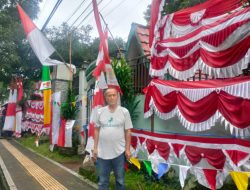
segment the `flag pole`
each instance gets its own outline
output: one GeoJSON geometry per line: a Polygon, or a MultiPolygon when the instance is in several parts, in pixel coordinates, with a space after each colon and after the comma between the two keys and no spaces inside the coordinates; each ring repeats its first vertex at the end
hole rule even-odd
{"type": "Polygon", "coordinates": [[[112,38],[113,39],[116,46],[120,54],[121,54],[121,53],[120,49],[113,36],[108,26],[108,25],[104,19],[101,13],[99,12],[100,15],[103,21],[106,26],[106,27],[108,30],[112,38]]]}
{"type": "MultiPolygon", "coordinates": [[[[70,73],[73,81],[73,77],[72,64],[72,40],[70,31],[68,35],[69,41],[69,59],[70,69],[71,73],[70,73]]],[[[72,85],[70,85],[70,88],[72,88],[72,85]]]]}

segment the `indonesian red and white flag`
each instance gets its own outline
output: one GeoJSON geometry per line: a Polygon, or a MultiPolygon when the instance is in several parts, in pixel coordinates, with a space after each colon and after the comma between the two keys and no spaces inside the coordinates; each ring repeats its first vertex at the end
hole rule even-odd
{"type": "Polygon", "coordinates": [[[43,66],[44,65],[54,65],[63,64],[63,63],[56,60],[53,60],[48,57],[56,50],[54,48],[48,40],[43,34],[32,21],[25,12],[19,4],[17,2],[17,7],[20,17],[26,36],[29,43],[37,57],[43,66]]]}
{"type": "Polygon", "coordinates": [[[103,32],[100,20],[99,13],[96,0],[92,0],[94,13],[98,31],[100,39],[99,51],[98,56],[96,62],[96,67],[93,73],[93,77],[94,76],[96,80],[93,98],[92,110],[91,113],[90,122],[88,128],[88,139],[86,147],[86,151],[88,151],[91,155],[91,149],[93,148],[94,142],[94,123],[97,112],[97,111],[100,107],[104,106],[104,101],[103,90],[109,88],[107,87],[112,87],[117,89],[120,93],[121,91],[120,87],[119,85],[112,67],[110,63],[110,59],[108,51],[108,45],[107,40],[108,38],[107,31],[103,32]],[[105,75],[106,74],[107,81],[106,83],[105,75]]]}
{"type": "Polygon", "coordinates": [[[72,147],[72,131],[75,121],[76,120],[67,120],[61,119],[61,124],[60,126],[58,140],[57,145],[61,147],[72,147]]]}
{"type": "Polygon", "coordinates": [[[3,129],[5,131],[13,131],[15,129],[16,121],[16,108],[17,94],[17,90],[15,89],[11,89],[10,91],[8,103],[7,108],[6,114],[5,121],[3,129]]]}

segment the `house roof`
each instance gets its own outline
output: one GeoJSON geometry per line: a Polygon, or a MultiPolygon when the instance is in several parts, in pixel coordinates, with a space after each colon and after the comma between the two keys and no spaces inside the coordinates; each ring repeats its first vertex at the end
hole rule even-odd
{"type": "Polygon", "coordinates": [[[133,38],[133,36],[135,36],[138,43],[141,49],[142,55],[146,56],[148,60],[149,58],[150,60],[150,55],[149,38],[149,28],[140,24],[134,23],[132,23],[131,28],[128,39],[126,50],[127,53],[130,46],[131,42],[131,41],[133,38]]]}

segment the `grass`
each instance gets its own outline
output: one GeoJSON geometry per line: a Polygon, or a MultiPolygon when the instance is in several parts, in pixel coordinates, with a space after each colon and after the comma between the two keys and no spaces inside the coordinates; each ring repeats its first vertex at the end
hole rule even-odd
{"type": "MultiPolygon", "coordinates": [[[[158,180],[156,176],[150,176],[147,174],[145,166],[141,163],[141,170],[138,171],[135,167],[130,165],[128,170],[125,174],[125,185],[127,190],[182,190],[180,185],[179,180],[174,171],[170,169],[171,172],[169,172],[165,175],[159,180],[158,180]]],[[[60,149],[57,148],[52,152],[49,151],[49,139],[45,136],[40,139],[41,143],[38,148],[35,145],[35,136],[31,135],[27,135],[17,140],[24,146],[27,147],[40,154],[62,164],[69,162],[82,162],[83,156],[76,155],[68,156],[64,155],[60,153],[60,149]]],[[[82,168],[79,168],[79,174],[92,181],[92,182],[97,183],[98,179],[95,172],[86,170],[82,168]]],[[[231,180],[227,180],[228,182],[224,184],[221,190],[232,190],[237,189],[235,185],[231,180]]],[[[197,190],[207,190],[207,188],[200,185],[196,181],[191,188],[183,188],[186,190],[190,189],[197,190]]],[[[110,190],[115,190],[115,180],[114,175],[111,175],[110,184],[110,190]]],[[[190,183],[192,175],[185,181],[190,183]]]]}
{"type": "Polygon", "coordinates": [[[56,147],[52,153],[49,149],[49,145],[50,145],[48,137],[46,136],[41,137],[39,147],[36,147],[35,145],[35,141],[36,137],[33,135],[25,135],[25,136],[17,140],[19,141],[22,145],[33,150],[33,151],[38,153],[57,162],[61,163],[74,162],[78,162],[82,161],[82,157],[78,155],[72,155],[68,156],[66,155],[60,154],[60,151],[58,147],[56,147]]]}

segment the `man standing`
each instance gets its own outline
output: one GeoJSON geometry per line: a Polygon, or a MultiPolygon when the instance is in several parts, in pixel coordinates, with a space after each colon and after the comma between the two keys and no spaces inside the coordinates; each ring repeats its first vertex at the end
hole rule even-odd
{"type": "Polygon", "coordinates": [[[131,138],[131,128],[133,128],[131,119],[129,113],[127,109],[118,105],[118,94],[117,90],[113,88],[109,88],[104,92],[105,99],[108,105],[99,109],[95,121],[94,147],[93,152],[93,159],[97,161],[97,166],[99,177],[99,183],[98,181],[99,190],[109,190],[109,179],[111,170],[115,171],[114,172],[116,183],[116,190],[125,190],[124,181],[125,169],[124,171],[125,157],[129,160],[131,156],[130,148],[131,138]]]}

